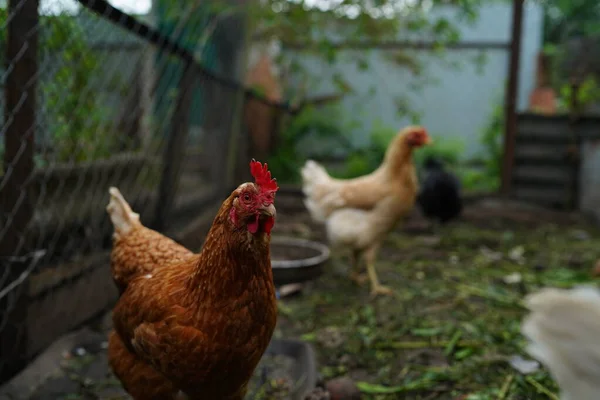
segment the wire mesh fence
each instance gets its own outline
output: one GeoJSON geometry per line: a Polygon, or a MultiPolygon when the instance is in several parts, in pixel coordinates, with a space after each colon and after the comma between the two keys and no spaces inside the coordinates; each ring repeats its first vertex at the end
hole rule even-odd
{"type": "Polygon", "coordinates": [[[118,187],[145,224],[161,231],[194,217],[203,206],[220,198],[229,187],[239,155],[244,154],[239,115],[245,99],[253,94],[236,83],[240,74],[244,40],[244,15],[229,12],[226,17],[205,10],[192,1],[188,10],[165,1],[154,2],[158,12],[134,18],[99,0],[81,0],[77,3],[48,2],[40,5],[39,0],[9,0],[6,8],[0,8],[0,40],[2,63],[3,103],[0,153],[4,161],[0,170],[0,350],[0,382],[14,374],[24,363],[56,338],[110,304],[116,295],[107,269],[112,229],[105,211],[110,186],[118,187]]]}

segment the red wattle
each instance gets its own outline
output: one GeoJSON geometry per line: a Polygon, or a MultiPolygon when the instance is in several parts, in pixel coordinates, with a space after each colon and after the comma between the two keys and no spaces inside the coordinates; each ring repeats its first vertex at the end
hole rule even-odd
{"type": "Polygon", "coordinates": [[[264,224],[264,229],[267,234],[271,234],[270,233],[275,223],[275,219],[272,217],[268,217],[270,218],[267,218],[264,224]]]}

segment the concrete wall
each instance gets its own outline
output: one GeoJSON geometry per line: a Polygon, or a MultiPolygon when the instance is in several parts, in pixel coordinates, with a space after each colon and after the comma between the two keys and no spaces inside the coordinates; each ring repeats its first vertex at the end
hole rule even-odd
{"type": "MultiPolygon", "coordinates": [[[[452,63],[461,62],[462,68],[453,68],[441,62],[428,51],[417,51],[417,56],[428,62],[426,86],[421,90],[412,91],[410,86],[417,81],[408,70],[400,68],[386,60],[385,56],[390,54],[390,50],[373,50],[368,53],[370,68],[366,71],[359,71],[354,61],[358,53],[350,50],[344,51],[339,62],[334,65],[328,65],[304,56],[298,57],[311,72],[325,78],[308,95],[335,91],[328,78],[338,73],[351,83],[355,92],[345,98],[343,102],[345,123],[357,119],[361,123],[350,131],[355,145],[366,144],[372,126],[377,121],[391,127],[398,128],[410,122],[407,118],[399,117],[394,99],[400,94],[406,94],[410,105],[421,114],[421,123],[427,127],[434,137],[449,137],[462,139],[466,146],[464,157],[471,157],[481,150],[479,136],[490,120],[493,107],[503,99],[508,72],[508,51],[504,49],[485,50],[487,61],[480,70],[471,61],[482,50],[458,49],[448,51],[445,60],[452,63]]],[[[538,5],[530,4],[525,6],[518,105],[520,110],[525,109],[528,96],[535,83],[535,59],[542,42],[542,11],[538,5]]],[[[463,24],[461,41],[507,43],[510,39],[512,6],[506,2],[483,6],[479,19],[473,26],[463,24]]],[[[451,7],[436,11],[435,16],[443,15],[455,19],[451,7]]]]}

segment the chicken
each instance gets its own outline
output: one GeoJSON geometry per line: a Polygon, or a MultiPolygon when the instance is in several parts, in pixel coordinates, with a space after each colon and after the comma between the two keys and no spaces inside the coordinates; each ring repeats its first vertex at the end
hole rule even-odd
{"type": "Polygon", "coordinates": [[[139,220],[116,189],[111,189],[111,202],[108,208],[115,230],[112,271],[116,272],[115,280],[124,291],[113,311],[114,330],[110,335],[108,352],[110,367],[135,400],[185,398],[189,399],[242,400],[253,372],[269,343],[275,327],[277,308],[270,259],[270,234],[275,222],[274,196],[278,188],[266,166],[252,160],[251,170],[256,182],[241,184],[220,206],[200,254],[189,254],[173,242],[157,233],[141,226],[139,220]]]}
{"type": "Polygon", "coordinates": [[[424,166],[426,174],[422,183],[422,187],[417,198],[417,202],[426,217],[442,224],[443,224],[459,216],[462,210],[462,201],[460,193],[460,182],[453,174],[445,170],[441,161],[433,157],[428,157],[425,161],[424,166]]]}
{"type": "Polygon", "coordinates": [[[377,252],[385,236],[395,227],[396,223],[411,211],[415,202],[418,186],[412,155],[414,149],[430,143],[430,139],[425,129],[418,126],[409,126],[398,133],[389,145],[382,164],[371,174],[353,179],[343,180],[330,177],[324,168],[313,160],[308,160],[301,171],[306,206],[313,220],[325,223],[328,239],[333,247],[343,247],[352,249],[352,267],[351,278],[360,284],[365,278],[359,271],[361,258],[366,261],[368,275],[373,295],[393,293],[390,289],[380,284],[374,265],[377,252]]]}
{"type": "Polygon", "coordinates": [[[126,289],[128,282],[140,275],[146,275],[163,265],[181,262],[193,256],[192,252],[174,241],[155,231],[145,227],[140,223],[138,214],[133,212],[117,188],[111,187],[109,193],[111,198],[107,209],[115,227],[119,227],[113,235],[113,250],[111,254],[111,274],[121,294],[126,289]]]}
{"type": "Polygon", "coordinates": [[[529,341],[528,352],[546,366],[560,387],[562,400],[597,400],[600,392],[600,294],[596,287],[582,286],[570,290],[547,288],[528,296],[524,302],[531,313],[523,320],[522,331],[529,341]]]}

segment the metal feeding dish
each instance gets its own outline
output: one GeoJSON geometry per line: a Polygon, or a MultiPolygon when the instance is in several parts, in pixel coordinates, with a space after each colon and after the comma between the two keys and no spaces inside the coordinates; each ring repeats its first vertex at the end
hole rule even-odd
{"type": "Polygon", "coordinates": [[[271,241],[271,259],[274,281],[276,286],[303,282],[317,278],[322,272],[323,265],[327,262],[330,256],[330,251],[328,247],[321,243],[304,239],[285,237],[273,237],[271,241]]]}
{"type": "MultiPolygon", "coordinates": [[[[246,396],[246,400],[255,400],[272,398],[260,393],[262,387],[268,386],[268,382],[272,380],[279,380],[283,378],[288,381],[290,391],[285,398],[290,400],[304,400],[309,393],[316,387],[318,379],[318,372],[315,354],[312,346],[308,343],[299,340],[279,339],[272,339],[255,372],[250,384],[249,392],[246,396]]],[[[276,398],[284,398],[280,396],[276,398]]]]}

